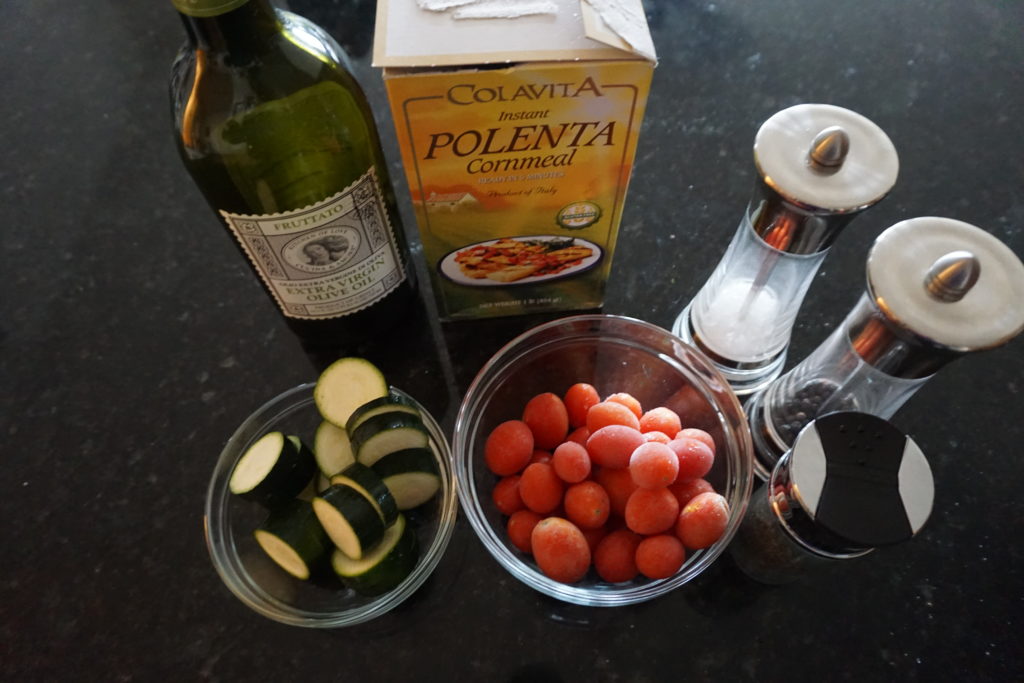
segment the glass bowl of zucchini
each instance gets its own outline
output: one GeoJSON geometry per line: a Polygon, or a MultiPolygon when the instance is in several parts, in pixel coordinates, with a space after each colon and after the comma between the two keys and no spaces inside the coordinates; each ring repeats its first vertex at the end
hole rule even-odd
{"type": "Polygon", "coordinates": [[[304,627],[334,628],[364,623],[394,609],[417,590],[436,567],[450,540],[457,513],[457,499],[448,443],[436,421],[414,398],[387,384],[381,371],[363,358],[343,358],[330,365],[316,381],[291,388],[260,407],[241,424],[223,448],[208,488],[204,521],[207,544],[214,567],[230,591],[251,609],[278,622],[304,627]]]}

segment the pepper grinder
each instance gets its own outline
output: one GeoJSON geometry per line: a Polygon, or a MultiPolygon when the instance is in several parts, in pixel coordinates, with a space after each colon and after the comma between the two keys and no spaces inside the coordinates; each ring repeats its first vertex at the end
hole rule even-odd
{"type": "Polygon", "coordinates": [[[888,418],[941,367],[962,355],[1002,345],[1024,330],[1024,265],[1010,249],[992,235],[968,223],[941,217],[920,217],[894,224],[877,238],[868,255],[866,291],[840,326],[806,359],[749,399],[745,406],[755,446],[755,472],[764,480],[804,426],[818,415],[841,410],[855,410],[888,418]]]}
{"type": "Polygon", "coordinates": [[[878,126],[856,112],[830,105],[804,103],[776,113],[763,124],[756,135],[753,150],[759,179],[735,236],[707,282],[676,319],[672,332],[703,352],[714,363],[738,396],[752,393],[778,376],[784,364],[792,327],[808,287],[837,235],[854,217],[883,198],[894,185],[898,172],[898,157],[892,142],[878,126]]]}
{"type": "Polygon", "coordinates": [[[837,412],[815,419],[802,430],[790,450],[779,459],[768,482],[753,494],[748,511],[729,549],[740,570],[761,583],[778,584],[792,582],[815,565],[860,557],[879,547],[895,545],[917,535],[931,514],[934,498],[934,481],[930,466],[917,444],[886,420],[863,412],[837,412]]]}

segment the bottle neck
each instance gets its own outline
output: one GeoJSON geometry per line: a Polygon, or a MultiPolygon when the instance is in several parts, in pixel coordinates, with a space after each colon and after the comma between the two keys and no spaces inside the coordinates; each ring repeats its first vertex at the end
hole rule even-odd
{"type": "Polygon", "coordinates": [[[280,34],[281,23],[274,7],[269,0],[248,0],[242,4],[225,12],[211,16],[196,16],[179,9],[189,40],[193,47],[211,53],[229,54],[236,58],[242,58],[246,55],[259,52],[261,46],[280,34]]]}

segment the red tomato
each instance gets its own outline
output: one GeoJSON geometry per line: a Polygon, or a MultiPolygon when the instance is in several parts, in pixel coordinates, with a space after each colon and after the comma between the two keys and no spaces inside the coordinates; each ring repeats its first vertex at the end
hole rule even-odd
{"type": "Polygon", "coordinates": [[[594,464],[604,467],[621,469],[627,467],[633,451],[645,442],[642,434],[634,428],[621,425],[608,425],[593,432],[587,441],[586,448],[594,464]]]}
{"type": "Polygon", "coordinates": [[[564,397],[564,403],[567,409],[570,425],[574,428],[585,427],[587,412],[590,408],[600,402],[599,394],[593,386],[585,383],[578,383],[570,387],[564,397]]]}
{"type": "Polygon", "coordinates": [[[630,393],[618,392],[609,396],[604,400],[611,402],[618,403],[627,407],[633,414],[639,420],[643,413],[642,404],[634,397],[630,393]]]}
{"type": "Polygon", "coordinates": [[[581,531],[586,539],[589,548],[593,557],[595,551],[598,544],[609,532],[609,531],[606,525],[601,526],[593,529],[581,528],[581,531]]]}
{"type": "Polygon", "coordinates": [[[585,446],[591,432],[584,426],[583,426],[576,429],[568,435],[567,440],[575,442],[585,446]]]}
{"type": "Polygon", "coordinates": [[[531,464],[535,462],[546,463],[550,463],[552,456],[550,452],[543,450],[538,449],[533,452],[528,464],[531,464]]]}
{"type": "Polygon", "coordinates": [[[638,488],[630,497],[626,504],[625,519],[628,528],[636,533],[644,535],[658,534],[667,531],[672,528],[679,516],[679,507],[676,498],[667,488],[653,489],[642,489],[638,488]]]}
{"type": "Polygon", "coordinates": [[[539,522],[534,528],[531,535],[531,546],[534,557],[541,571],[551,579],[564,583],[573,583],[583,578],[588,570],[591,562],[591,553],[585,537],[579,528],[567,520],[556,517],[549,517],[539,522]]]}
{"type": "Polygon", "coordinates": [[[534,450],[534,439],[531,430],[523,421],[511,420],[499,424],[487,437],[484,448],[484,458],[491,471],[500,476],[506,476],[518,473],[524,468],[529,461],[534,450]]]}
{"type": "Polygon", "coordinates": [[[675,530],[678,537],[687,548],[694,549],[706,548],[712,545],[720,538],[728,523],[729,513],[728,502],[718,493],[708,492],[699,494],[689,501],[679,514],[675,530]]]}
{"type": "Polygon", "coordinates": [[[628,499],[637,488],[628,469],[617,469],[603,468],[594,473],[594,480],[602,486],[608,494],[612,513],[620,517],[624,516],[628,499]]]}
{"type": "Polygon", "coordinates": [[[675,437],[681,428],[681,421],[678,415],[673,411],[667,408],[661,407],[657,407],[643,414],[640,418],[640,430],[643,432],[659,431],[671,437],[675,437]]]}
{"type": "Polygon", "coordinates": [[[591,471],[591,459],[585,447],[573,441],[567,441],[556,448],[551,459],[551,463],[557,475],[564,481],[568,483],[576,483],[581,482],[589,476],[591,471]]]}
{"type": "Polygon", "coordinates": [[[549,450],[554,448],[564,440],[568,432],[569,420],[566,406],[557,395],[547,392],[535,396],[529,400],[524,409],[522,419],[529,427],[533,434],[535,443],[538,448],[549,450]]]}
{"type": "Polygon", "coordinates": [[[507,525],[507,531],[509,538],[513,545],[523,552],[528,554],[532,554],[531,537],[533,529],[542,519],[539,514],[527,509],[521,509],[512,514],[509,519],[507,525]]]}
{"type": "Polygon", "coordinates": [[[672,439],[667,435],[659,431],[651,431],[642,433],[645,441],[662,443],[667,445],[672,439]]]}
{"type": "Polygon", "coordinates": [[[652,489],[665,487],[675,482],[679,469],[679,460],[674,451],[667,445],[655,442],[647,442],[636,448],[631,455],[629,462],[629,470],[634,481],[639,488],[652,489]]]}
{"type": "Polygon", "coordinates": [[[604,427],[611,425],[620,425],[633,428],[639,432],[639,419],[629,408],[617,402],[605,401],[592,406],[587,414],[586,426],[592,434],[604,427]]]}
{"type": "Polygon", "coordinates": [[[693,498],[700,493],[715,491],[713,487],[706,479],[692,479],[687,481],[678,481],[669,486],[669,490],[674,494],[678,501],[681,509],[693,498]]]}
{"type": "Polygon", "coordinates": [[[582,529],[597,528],[603,526],[610,516],[610,501],[607,493],[600,484],[593,481],[585,481],[571,485],[565,493],[564,502],[565,512],[570,521],[582,529]]]}
{"type": "Polygon", "coordinates": [[[638,535],[626,529],[609,532],[598,544],[594,552],[594,564],[597,574],[605,581],[612,583],[629,581],[635,578],[638,572],[635,560],[636,550],[642,538],[638,535]]]}
{"type": "Polygon", "coordinates": [[[544,463],[532,463],[524,470],[519,481],[519,493],[526,507],[540,514],[547,514],[556,509],[562,501],[564,486],[563,482],[559,479],[551,465],[544,463]]]}
{"type": "Polygon", "coordinates": [[[672,576],[682,565],[685,560],[685,550],[683,544],[674,536],[667,533],[645,537],[639,544],[636,550],[636,565],[640,573],[651,579],[663,579],[672,576]]]}
{"type": "Polygon", "coordinates": [[[688,437],[678,437],[667,445],[677,454],[679,464],[678,481],[685,481],[704,477],[712,468],[714,461],[714,453],[701,441],[688,437]]]}
{"type": "Polygon", "coordinates": [[[680,430],[675,436],[675,438],[685,437],[694,438],[704,443],[709,447],[713,454],[716,453],[716,446],[713,437],[706,431],[696,428],[686,428],[680,430]]]}
{"type": "Polygon", "coordinates": [[[524,504],[519,493],[519,475],[511,475],[501,479],[495,486],[492,492],[492,498],[496,506],[502,514],[509,515],[523,508],[524,504]]]}

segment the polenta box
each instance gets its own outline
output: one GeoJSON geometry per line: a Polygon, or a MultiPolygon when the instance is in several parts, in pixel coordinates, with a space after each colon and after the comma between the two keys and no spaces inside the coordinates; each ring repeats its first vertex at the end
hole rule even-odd
{"type": "Polygon", "coordinates": [[[373,64],[385,67],[384,78],[423,248],[441,316],[448,320],[594,308],[602,306],[655,59],[640,0],[546,0],[557,11],[513,18],[459,20],[455,14],[473,4],[447,11],[429,11],[423,6],[451,4],[452,0],[379,0],[373,64]]]}

